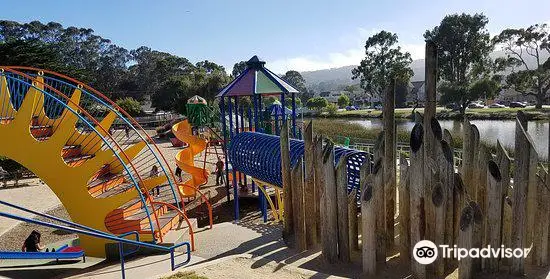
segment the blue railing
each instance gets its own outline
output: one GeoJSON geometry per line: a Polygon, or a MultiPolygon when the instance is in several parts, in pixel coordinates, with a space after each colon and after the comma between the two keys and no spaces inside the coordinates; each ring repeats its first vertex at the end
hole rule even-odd
{"type": "MultiPolygon", "coordinates": [[[[4,217],[25,222],[31,223],[56,229],[68,232],[81,234],[114,241],[119,243],[119,250],[121,257],[121,275],[123,279],[125,278],[124,256],[137,252],[136,250],[128,254],[124,254],[122,247],[123,244],[127,244],[169,252],[171,259],[171,269],[172,271],[188,263],[191,258],[191,248],[189,242],[184,242],[174,246],[168,247],[147,243],[126,239],[120,236],[116,236],[108,234],[68,227],[66,226],[49,223],[42,221],[23,217],[16,215],[3,212],[0,212],[0,217],[4,217]],[[186,259],[182,263],[176,264],[175,261],[175,249],[179,248],[184,246],[187,248],[184,254],[187,255],[186,259]]],[[[135,233],[137,236],[137,232],[130,232],[122,235],[125,236],[135,233]]]]}

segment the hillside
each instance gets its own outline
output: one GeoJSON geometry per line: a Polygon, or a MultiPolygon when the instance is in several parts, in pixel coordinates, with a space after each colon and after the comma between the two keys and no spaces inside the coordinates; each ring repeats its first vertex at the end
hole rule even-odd
{"type": "MultiPolygon", "coordinates": [[[[312,71],[305,71],[301,73],[305,80],[307,87],[317,92],[324,91],[337,90],[342,89],[342,86],[360,83],[358,80],[352,80],[352,69],[357,66],[351,65],[350,66],[312,71]]],[[[424,80],[425,73],[424,68],[424,59],[417,59],[412,62],[411,67],[413,70],[414,74],[411,81],[417,81],[424,80]]],[[[524,58],[529,66],[533,66],[537,64],[533,57],[526,55],[524,58]]],[[[504,57],[505,53],[502,51],[496,51],[491,54],[492,59],[499,57],[504,57]]],[[[548,59],[550,55],[547,55],[543,58],[548,59]]]]}

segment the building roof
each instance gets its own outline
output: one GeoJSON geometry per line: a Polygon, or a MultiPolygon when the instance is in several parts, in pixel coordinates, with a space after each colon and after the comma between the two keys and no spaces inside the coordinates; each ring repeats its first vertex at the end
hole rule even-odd
{"type": "Polygon", "coordinates": [[[300,92],[287,82],[275,74],[265,67],[265,62],[260,60],[255,54],[247,63],[246,69],[237,77],[218,93],[217,97],[236,96],[249,96],[261,94],[266,95],[286,93],[298,93],[300,92]]]}

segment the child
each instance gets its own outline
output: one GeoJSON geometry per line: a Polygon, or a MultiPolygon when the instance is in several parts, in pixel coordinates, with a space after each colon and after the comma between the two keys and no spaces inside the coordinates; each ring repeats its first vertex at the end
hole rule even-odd
{"type": "MultiPolygon", "coordinates": [[[[157,177],[159,174],[158,168],[155,164],[151,169],[149,177],[157,177]]],[[[160,186],[156,186],[153,190],[152,192],[153,196],[156,189],[157,194],[155,195],[158,196],[160,195],[160,186]]]]}
{"type": "Polygon", "coordinates": [[[223,178],[224,164],[224,163],[220,158],[218,155],[218,160],[216,164],[216,171],[215,169],[216,177],[216,187],[224,182],[223,178]]]}
{"type": "Polygon", "coordinates": [[[177,165],[176,164],[176,169],[175,174],[178,178],[180,183],[181,181],[182,183],[182,169],[177,165]]]}
{"type": "Polygon", "coordinates": [[[45,249],[41,246],[40,241],[41,235],[38,231],[34,230],[31,233],[24,242],[22,249],[23,252],[40,252],[38,251],[45,249]]]}

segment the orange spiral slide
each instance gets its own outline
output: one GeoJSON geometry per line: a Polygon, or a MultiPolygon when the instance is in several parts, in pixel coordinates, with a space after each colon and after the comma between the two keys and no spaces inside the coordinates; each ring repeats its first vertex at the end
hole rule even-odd
{"type": "Polygon", "coordinates": [[[193,135],[192,132],[192,128],[188,120],[184,120],[172,126],[172,131],[176,138],[188,145],[175,156],[176,164],[185,172],[191,175],[191,179],[185,181],[181,184],[178,184],[178,190],[182,197],[195,197],[196,193],[200,186],[206,184],[208,180],[208,173],[205,169],[194,166],[194,157],[204,151],[208,145],[208,141],[193,135]]]}

